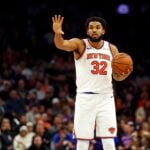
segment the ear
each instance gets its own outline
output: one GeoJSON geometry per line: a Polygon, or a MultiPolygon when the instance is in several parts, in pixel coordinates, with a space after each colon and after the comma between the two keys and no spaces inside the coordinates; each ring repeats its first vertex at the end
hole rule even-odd
{"type": "Polygon", "coordinates": [[[87,29],[86,34],[88,35],[89,34],[87,29]]]}
{"type": "Polygon", "coordinates": [[[102,33],[104,36],[105,32],[105,31],[104,28],[102,33]]]}

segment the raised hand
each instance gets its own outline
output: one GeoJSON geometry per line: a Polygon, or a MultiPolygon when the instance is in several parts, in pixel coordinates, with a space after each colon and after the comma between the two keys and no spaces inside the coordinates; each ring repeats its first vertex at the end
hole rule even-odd
{"type": "Polygon", "coordinates": [[[64,32],[62,30],[62,25],[64,17],[63,17],[60,15],[55,15],[52,17],[53,25],[53,31],[57,34],[64,34],[64,32]]]}

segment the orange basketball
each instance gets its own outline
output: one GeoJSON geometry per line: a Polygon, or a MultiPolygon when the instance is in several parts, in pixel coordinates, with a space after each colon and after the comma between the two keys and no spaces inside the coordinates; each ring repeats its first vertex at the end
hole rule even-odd
{"type": "Polygon", "coordinates": [[[121,52],[117,54],[113,57],[112,62],[112,68],[113,72],[120,74],[124,73],[128,73],[128,70],[133,70],[133,61],[130,55],[126,53],[121,52]]]}

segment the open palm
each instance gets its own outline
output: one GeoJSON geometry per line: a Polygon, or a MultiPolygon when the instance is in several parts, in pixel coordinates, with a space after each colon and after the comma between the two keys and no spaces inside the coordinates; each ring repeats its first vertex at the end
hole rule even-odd
{"type": "Polygon", "coordinates": [[[60,15],[54,15],[54,17],[52,17],[53,25],[53,31],[57,34],[64,34],[64,32],[62,30],[62,25],[64,17],[63,17],[60,15]]]}

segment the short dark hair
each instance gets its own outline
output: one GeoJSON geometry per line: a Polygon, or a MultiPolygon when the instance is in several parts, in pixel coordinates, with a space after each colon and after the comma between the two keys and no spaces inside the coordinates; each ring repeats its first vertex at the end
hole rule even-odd
{"type": "Polygon", "coordinates": [[[106,20],[100,17],[96,16],[91,16],[93,17],[88,18],[85,23],[86,30],[88,27],[89,23],[93,21],[97,21],[101,23],[104,29],[106,30],[107,24],[106,20]]]}

